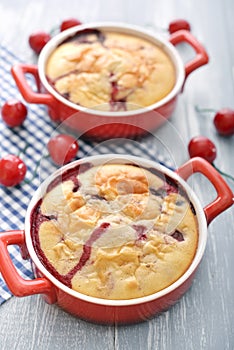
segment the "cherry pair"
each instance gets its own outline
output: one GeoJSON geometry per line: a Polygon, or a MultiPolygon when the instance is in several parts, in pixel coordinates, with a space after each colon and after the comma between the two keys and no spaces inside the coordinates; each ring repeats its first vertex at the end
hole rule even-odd
{"type": "MultiPolygon", "coordinates": [[[[32,33],[29,37],[29,44],[33,51],[37,54],[39,54],[47,42],[51,39],[51,35],[50,34],[43,31],[39,31],[39,32],[32,33]]],[[[60,30],[61,32],[67,29],[77,25],[80,25],[81,23],[80,21],[74,18],[70,18],[70,19],[65,20],[61,23],[60,28],[60,30]]]]}

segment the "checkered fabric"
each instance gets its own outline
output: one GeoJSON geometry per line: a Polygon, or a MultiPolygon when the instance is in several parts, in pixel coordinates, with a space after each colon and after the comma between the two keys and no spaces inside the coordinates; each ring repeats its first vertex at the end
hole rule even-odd
{"type": "MultiPolygon", "coordinates": [[[[28,115],[22,127],[11,128],[7,127],[1,119],[0,122],[0,157],[10,153],[18,155],[21,150],[20,156],[24,161],[28,169],[25,180],[19,186],[7,188],[0,185],[0,231],[23,229],[26,210],[30,200],[35,190],[43,179],[54,171],[56,168],[47,155],[47,150],[46,145],[52,134],[61,131],[61,125],[59,128],[49,119],[46,107],[39,105],[27,105],[28,109],[28,115]]],[[[133,155],[155,160],[171,168],[171,160],[162,155],[153,136],[149,135],[150,136],[135,140],[123,139],[114,139],[103,142],[90,142],[80,139],[78,157],[80,158],[91,155],[112,153],[133,155]]],[[[6,48],[0,46],[1,53],[0,58],[0,83],[1,91],[0,93],[1,105],[7,100],[11,98],[16,98],[22,100],[21,96],[10,73],[11,66],[21,61],[6,48]]],[[[18,246],[12,245],[7,247],[13,263],[21,276],[26,279],[33,279],[33,273],[31,267],[30,261],[22,259],[18,246]]],[[[0,305],[12,296],[0,274],[0,305]]],[[[32,77],[28,77],[30,83],[34,84],[32,77]]]]}

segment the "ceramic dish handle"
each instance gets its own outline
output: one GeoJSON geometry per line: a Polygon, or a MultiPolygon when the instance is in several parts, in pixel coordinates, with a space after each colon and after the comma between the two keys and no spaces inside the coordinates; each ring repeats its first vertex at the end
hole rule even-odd
{"type": "Polygon", "coordinates": [[[27,102],[32,103],[51,105],[54,103],[54,99],[50,94],[42,93],[40,91],[40,81],[38,73],[38,69],[37,66],[33,65],[19,64],[17,64],[11,68],[11,72],[18,88],[24,98],[27,102]],[[35,80],[37,86],[38,92],[33,91],[27,80],[26,74],[29,74],[33,76],[35,80]]]}
{"type": "Polygon", "coordinates": [[[203,174],[212,184],[217,192],[217,196],[214,201],[207,205],[204,210],[208,224],[217,216],[225,210],[234,204],[234,194],[225,181],[214,167],[204,159],[197,157],[191,159],[183,165],[176,171],[180,177],[186,180],[194,173],[199,172],[203,174]]]}
{"type": "Polygon", "coordinates": [[[179,30],[171,35],[169,39],[172,44],[176,45],[180,43],[185,42],[192,46],[196,53],[196,55],[192,60],[185,64],[185,82],[189,74],[201,66],[207,64],[209,60],[208,54],[207,53],[205,49],[202,45],[189,31],[185,30],[179,30]]]}
{"type": "Polygon", "coordinates": [[[26,280],[21,277],[18,273],[12,261],[7,248],[9,244],[10,245],[17,245],[24,249],[25,249],[25,238],[24,231],[19,230],[0,232],[0,271],[8,287],[12,291],[13,295],[21,297],[36,294],[44,294],[47,302],[51,304],[55,302],[56,298],[54,288],[51,282],[45,278],[38,278],[31,280],[26,280]]]}

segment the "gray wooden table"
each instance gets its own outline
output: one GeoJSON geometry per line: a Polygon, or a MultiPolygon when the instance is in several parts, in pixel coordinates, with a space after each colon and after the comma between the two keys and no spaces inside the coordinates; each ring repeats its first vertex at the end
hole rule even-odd
{"type": "MultiPolygon", "coordinates": [[[[129,326],[101,326],[85,322],[66,313],[56,306],[49,306],[38,296],[27,297],[22,299],[14,297],[0,307],[0,350],[7,350],[92,349],[160,349],[171,350],[190,349],[223,350],[234,349],[234,229],[234,211],[232,207],[217,218],[209,227],[209,236],[205,254],[191,289],[187,293],[176,305],[166,312],[147,322],[129,326]]],[[[186,146],[190,138],[199,134],[210,137],[216,144],[218,152],[216,165],[230,174],[234,174],[234,137],[226,138],[217,135],[212,123],[212,115],[198,115],[194,107],[198,105],[217,109],[226,106],[234,109],[234,46],[233,42],[234,24],[234,0],[164,0],[160,1],[154,0],[65,0],[0,0],[0,35],[1,43],[8,46],[27,63],[35,61],[27,42],[29,34],[38,29],[49,30],[65,18],[76,17],[84,22],[101,21],[120,21],[149,27],[153,29],[157,26],[166,27],[173,18],[185,18],[190,21],[194,35],[206,46],[210,57],[210,64],[201,68],[190,76],[183,94],[180,97],[177,107],[171,119],[171,123],[182,137],[186,146]]],[[[198,175],[195,179],[194,183],[202,203],[208,203],[214,196],[213,190],[206,180],[198,175]]],[[[176,150],[178,165],[187,159],[186,148],[176,150]]],[[[162,127],[157,133],[169,139],[167,127],[162,127]]],[[[188,54],[186,47],[181,47],[183,53],[188,54]]],[[[229,181],[230,186],[234,188],[233,183],[229,181]]]]}

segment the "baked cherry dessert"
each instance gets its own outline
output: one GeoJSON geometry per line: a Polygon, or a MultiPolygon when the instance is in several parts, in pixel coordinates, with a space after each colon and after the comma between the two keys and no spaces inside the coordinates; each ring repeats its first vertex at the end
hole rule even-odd
{"type": "Polygon", "coordinates": [[[195,211],[184,191],[176,182],[159,171],[151,168],[142,168],[133,164],[113,164],[109,163],[99,166],[94,166],[88,162],[69,169],[55,179],[48,187],[46,193],[33,209],[31,219],[32,239],[35,250],[40,260],[51,274],[68,287],[83,294],[99,298],[121,300],[142,297],[160,291],[175,282],[189,267],[196,252],[198,240],[198,225],[195,211]]]}
{"type": "Polygon", "coordinates": [[[87,108],[116,111],[123,110],[136,109],[151,105],[165,97],[173,89],[176,77],[175,68],[171,60],[164,50],[149,41],[136,36],[115,32],[110,32],[105,30],[89,29],[78,32],[61,43],[52,53],[48,59],[46,67],[46,73],[48,80],[57,92],[67,99],[74,103],[87,108]]]}

